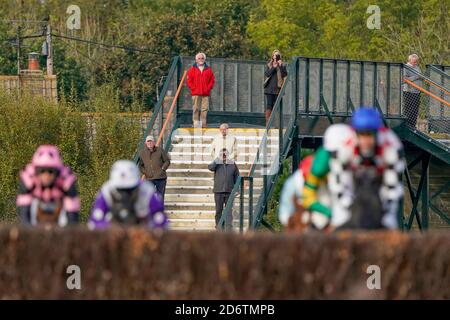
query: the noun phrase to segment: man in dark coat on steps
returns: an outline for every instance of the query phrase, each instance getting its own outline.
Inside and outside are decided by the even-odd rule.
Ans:
[[[215,198],[215,204],[216,212],[215,217],[216,225],[216,229],[220,228],[218,224],[221,218],[223,209],[226,205],[234,185],[239,175],[239,170],[234,161],[228,158],[228,152],[226,148],[223,148],[220,156],[215,159],[212,163],[208,165],[208,169],[214,172],[214,186],[213,190]],[[232,211],[225,218],[225,230],[232,230]]]

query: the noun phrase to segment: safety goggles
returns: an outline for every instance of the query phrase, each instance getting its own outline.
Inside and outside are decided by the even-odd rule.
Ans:
[[[56,175],[60,172],[56,169],[52,168],[36,168],[36,174],[39,175],[44,173],[53,174],[51,175]]]

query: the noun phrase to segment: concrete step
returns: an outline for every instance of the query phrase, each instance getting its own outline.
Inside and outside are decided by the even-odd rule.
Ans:
[[[210,202],[209,203],[191,202],[165,202],[165,208],[168,212],[172,212],[191,211],[189,212],[198,211],[215,211],[215,204]],[[235,202],[233,209],[233,216],[238,220],[239,210],[239,203]],[[244,205],[244,217],[248,217],[248,209],[247,205]],[[253,206],[254,210],[256,205],[254,202]]]
[[[181,227],[200,228],[204,228],[215,229],[215,219],[170,219],[169,217],[169,223],[170,227]]]
[[[192,161],[186,160],[171,160],[169,169],[167,170],[174,169],[187,169],[191,170],[200,169],[204,169],[208,170],[208,165],[213,161],[208,161],[196,160]],[[236,164],[239,170],[239,172],[242,170],[249,170],[252,165],[253,161],[251,163],[250,161],[244,162],[238,161]]]
[[[210,219],[205,219],[201,218],[201,219],[194,218],[174,219],[170,219],[169,217],[169,224],[170,228],[182,228],[180,227],[193,229],[194,228],[202,228],[215,229],[215,220],[214,218]],[[233,223],[233,229],[238,230],[240,224],[238,220],[234,220]],[[248,223],[248,221],[244,221],[243,227],[247,229]]]
[[[198,135],[174,134],[172,137],[172,144],[181,143],[198,143],[207,144],[212,142],[215,136],[211,135]],[[251,135],[246,136],[235,136],[238,144],[259,144],[263,138],[262,134],[261,136]],[[279,138],[278,134],[274,136],[268,136],[266,140],[268,143],[278,143]]]
[[[167,185],[166,189],[169,186],[213,186],[214,184],[213,177],[183,177],[169,176],[167,180]],[[259,178],[254,178],[253,182],[254,188],[262,186],[263,180],[262,176]]]
[[[170,185],[168,184],[166,187],[166,195],[171,194],[209,194],[213,192],[213,187],[212,185],[206,186],[190,186]]]
[[[193,151],[210,152],[211,142],[206,143],[172,143],[172,151],[189,151],[191,150]],[[240,151],[256,152],[261,145],[258,143],[253,143],[253,140],[248,143],[237,143],[237,149]],[[267,147],[273,149],[277,149],[279,144],[278,143],[274,144],[267,144]]]
[[[214,182],[212,178],[210,177],[182,177],[168,176],[167,181],[167,186],[177,185],[178,186],[213,186]]]
[[[189,186],[171,185],[167,185],[166,188],[166,195],[171,194],[181,195],[190,194],[202,194],[204,195],[209,194],[213,194],[213,187],[212,185],[208,186]],[[254,194],[256,194],[260,191],[261,187],[262,186],[259,186],[253,190]],[[249,192],[249,188],[244,188],[244,193],[248,193]]]
[[[176,210],[185,211],[191,211],[195,210],[202,211],[211,211],[215,210],[215,206],[214,202],[203,203],[199,202],[178,202],[180,201],[175,202],[165,201],[165,209],[169,211],[178,211]]]
[[[171,202],[175,201],[194,202],[210,202],[214,203],[214,193],[210,192],[211,193],[203,193],[199,194],[193,193],[184,193],[180,194],[170,193],[165,195],[164,199],[167,201]],[[244,199],[248,199],[248,194],[244,194]]]
[[[195,194],[170,194],[170,193],[165,195],[165,202],[170,202],[168,203],[176,202],[180,202],[187,203],[185,202],[196,203],[210,203],[214,204],[214,195],[211,191],[211,193]],[[248,194],[244,195],[244,199],[248,199]]]
[[[214,219],[215,215],[215,211],[213,210],[166,210],[166,214],[168,215],[169,219],[193,219],[191,218],[200,219],[198,218],[205,219]]]
[[[184,150],[177,151],[173,151],[169,152],[170,155],[172,160],[179,158],[184,159],[202,159],[207,161],[211,161],[213,160],[212,156],[209,152],[201,151],[195,150],[197,151],[191,151],[183,149]],[[254,158],[255,154],[255,152],[245,152],[245,151],[238,154],[239,158],[244,158],[242,159],[250,158],[248,157]],[[240,161],[240,159],[237,160]]]
[[[198,165],[202,165],[207,166],[213,161],[209,160],[208,160],[204,159],[206,160],[171,160],[171,164],[170,167],[172,167],[172,165],[177,165],[181,164],[185,166],[183,167],[190,168],[195,168],[197,164]],[[254,162],[252,161],[235,161],[236,165],[239,166],[249,166]]]
[[[175,168],[169,168],[167,171],[168,176],[173,177],[196,177],[196,178],[200,177],[209,178],[213,179],[213,172],[212,172],[206,168],[207,169],[197,169]],[[240,174],[243,175],[247,175],[249,171],[249,169],[243,169],[239,168]]]
[[[186,232],[216,232],[218,231],[214,228],[208,227],[203,227],[177,226],[169,226],[169,228],[171,231]]]
[[[197,136],[210,137],[212,138],[220,134],[220,131],[217,129],[206,129],[202,130],[197,128],[178,128],[175,132],[176,135],[189,136]],[[229,129],[228,132],[229,135],[232,135],[239,139],[239,138],[251,136],[257,136],[261,137],[266,133],[265,129],[249,128],[243,129]],[[268,132],[269,135],[278,136],[278,129],[273,129]]]

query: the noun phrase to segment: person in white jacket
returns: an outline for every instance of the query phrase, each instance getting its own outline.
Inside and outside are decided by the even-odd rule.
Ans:
[[[227,149],[229,153],[228,159],[236,160],[237,144],[236,137],[228,133],[229,125],[226,123],[222,123],[219,128],[220,132],[217,136],[215,136],[212,142],[210,150],[210,154],[212,159],[216,159],[216,158],[220,157],[221,153],[223,149]]]

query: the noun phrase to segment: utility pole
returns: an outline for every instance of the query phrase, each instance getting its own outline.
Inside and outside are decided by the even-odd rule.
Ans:
[[[20,29],[21,29],[20,25],[18,25],[17,30],[17,74],[20,75],[20,62],[21,48],[21,44]]]
[[[46,36],[47,48],[48,52],[47,53],[47,75],[53,75],[53,59],[52,44],[52,40],[50,23],[48,21],[47,28],[47,32]]]

